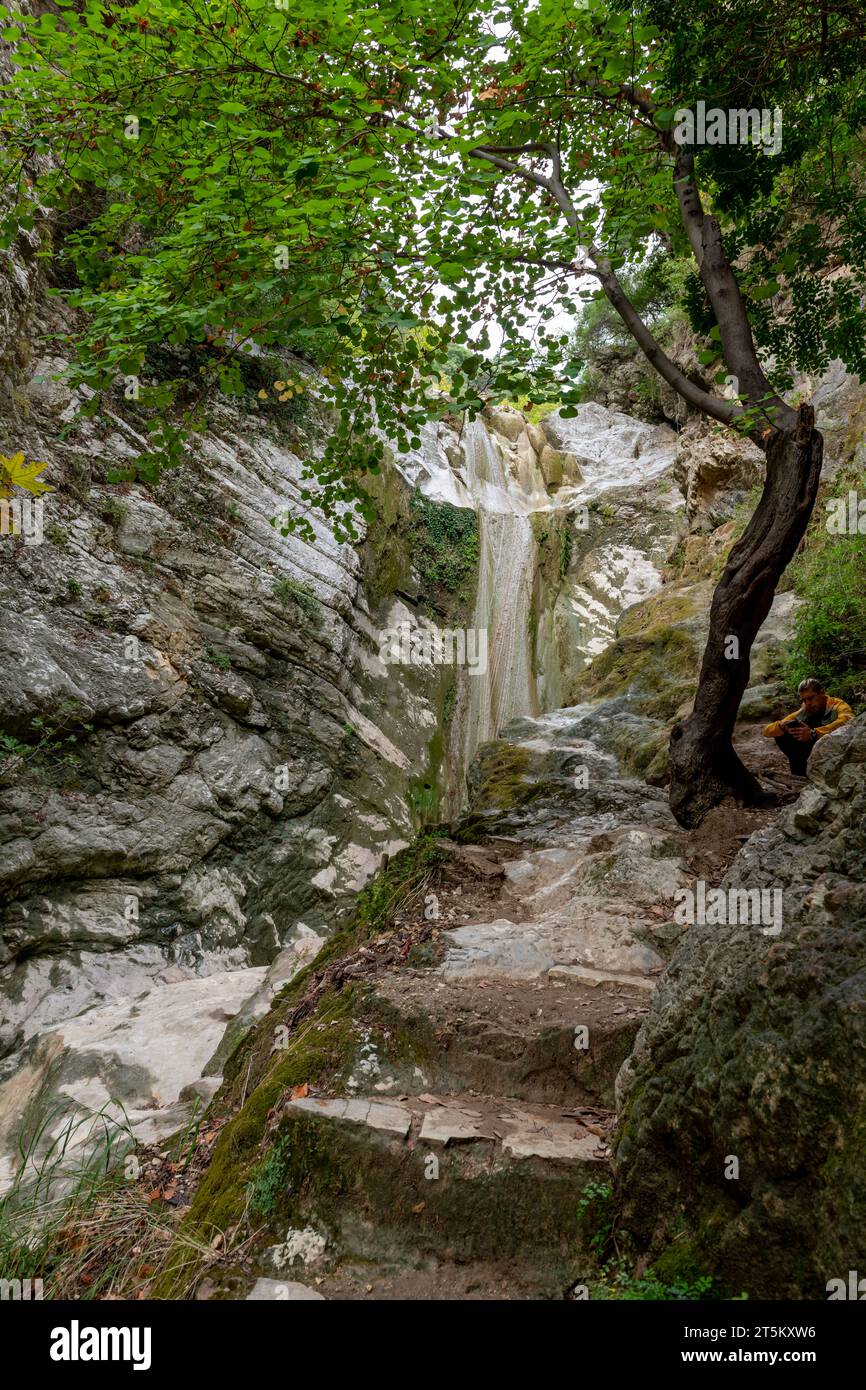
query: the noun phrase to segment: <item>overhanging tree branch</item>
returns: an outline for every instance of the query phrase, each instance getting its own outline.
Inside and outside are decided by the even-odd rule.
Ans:
[[[583,267],[584,273],[594,274],[612,305],[654,369],[687,403],[703,413],[729,426],[746,414],[738,404],[711,395],[690,379],[665,353],[629,300],[615,273],[599,249],[591,245],[585,253],[595,264]],[[553,144],[534,144],[508,148],[509,153],[544,152],[552,162],[553,172],[549,176],[538,170],[527,169],[516,161],[503,158],[507,147],[478,146],[469,151],[469,157],[484,159],[507,172],[515,174],[548,193],[556,202],[571,229],[579,235],[580,221],[572,200],[562,180],[560,153]]]

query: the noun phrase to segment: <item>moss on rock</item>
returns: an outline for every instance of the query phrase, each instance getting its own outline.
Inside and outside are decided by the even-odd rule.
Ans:
[[[539,788],[532,759],[527,749],[501,739],[482,746],[470,774],[473,810],[480,813],[489,810],[511,810],[536,797]]]
[[[629,693],[633,696],[632,707],[635,713],[659,719],[672,719],[685,701],[693,696],[696,687],[699,661],[698,645],[694,636],[681,628],[658,623],[637,635],[617,637],[577,679],[572,694],[575,703],[588,699],[613,698]]]

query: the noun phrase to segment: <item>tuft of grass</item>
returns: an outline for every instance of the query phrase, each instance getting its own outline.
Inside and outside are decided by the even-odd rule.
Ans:
[[[308,618],[315,621],[319,620],[321,616],[321,605],[310,587],[304,583],[285,576],[273,584],[272,593],[284,606],[293,607],[299,610]]]
[[[69,1115],[65,1101],[47,1109],[19,1147],[19,1166],[12,1186],[0,1201],[0,1271],[5,1279],[41,1279],[44,1300],[82,1300],[148,1297],[172,1250],[176,1261],[193,1263],[198,1271],[214,1252],[178,1227],[182,1209],[155,1201],[122,1107],[115,1101],[88,1115]],[[171,1171],[184,1171],[197,1149],[199,1117],[196,1113],[173,1140],[175,1161]],[[64,1121],[52,1138],[58,1119]]]
[[[120,501],[116,496],[108,495],[99,499],[99,513],[103,519],[116,529],[120,527],[128,513],[128,506]]]
[[[205,659],[211,664],[220,670],[225,671],[231,669],[231,660],[227,653],[208,647],[205,652]]]

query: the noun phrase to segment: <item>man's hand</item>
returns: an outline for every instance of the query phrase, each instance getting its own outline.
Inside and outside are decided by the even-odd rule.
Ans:
[[[788,732],[796,739],[800,741],[812,741],[813,731],[808,727],[801,725],[796,725],[789,727]]]

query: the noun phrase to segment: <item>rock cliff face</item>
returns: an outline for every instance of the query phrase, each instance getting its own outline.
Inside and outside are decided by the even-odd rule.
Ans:
[[[106,484],[106,474],[142,448],[130,415],[110,410],[74,429],[75,402],[56,376],[63,363],[38,360],[4,424],[3,449],[49,461],[42,544],[4,536],[0,550],[5,612],[0,680],[5,745],[2,788],[3,868],[2,1046],[9,1071],[21,1064],[20,1046],[94,1006],[131,1005],[148,1014],[155,1037],[189,983],[230,971],[234,992],[215,982],[206,1039],[213,1052],[231,1015],[259,983],[253,966],[302,964],[385,854],[408,842],[415,824],[405,791],[439,717],[426,674],[409,667],[394,682],[380,662],[359,556],[313,517],[314,543],[282,535],[270,520],[298,502],[302,431],[289,438],[228,406],[182,470],[155,490]],[[136,1085],[116,1085],[109,1018],[96,1106],[113,1090],[133,1111],[177,1100],[178,1089],[150,1054],[139,1059]],[[190,1049],[180,1045],[179,1087],[201,1070]],[[48,1083],[48,1051],[42,1047],[30,1091]]]
[[[302,929],[322,930],[344,894],[360,886],[385,851],[412,831],[402,791],[407,769],[423,748],[433,716],[410,672],[399,714],[377,693],[358,557],[318,526],[315,545],[279,536],[269,521],[298,490],[299,463],[292,451],[227,410],[219,435],[208,436],[189,468],[156,491],[106,486],[104,473],[137,449],[133,428],[119,416],[62,441],[63,416],[71,413],[62,387],[42,381],[17,444],[34,457],[50,459],[48,477],[60,488],[45,500],[45,542],[31,546],[5,538],[0,555],[7,595],[2,667],[4,728],[12,740],[3,793],[8,963],[22,961],[11,985],[4,1042],[111,994],[115,967],[123,990],[169,968],[185,973],[268,961]]]

